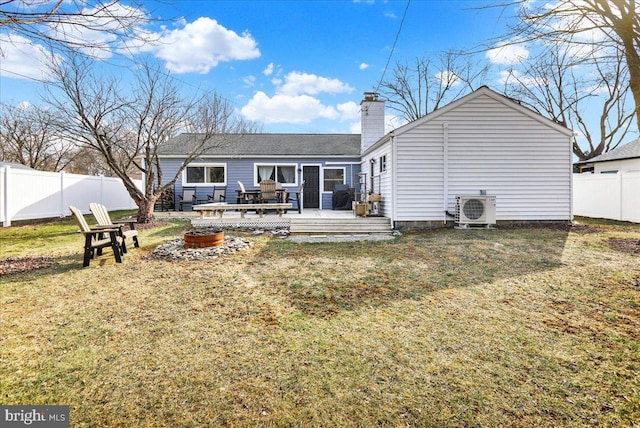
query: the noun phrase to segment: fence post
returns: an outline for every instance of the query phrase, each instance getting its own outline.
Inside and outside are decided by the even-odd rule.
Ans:
[[[617,179],[618,207],[617,206],[618,212],[618,216],[617,220],[622,221],[623,219],[623,202],[624,204],[623,197],[623,176],[624,172],[619,170],[616,174]]]
[[[65,191],[64,182],[65,176],[65,172],[61,170],[60,175],[60,210],[59,210],[61,218],[65,217],[66,212],[65,211],[65,194],[64,196]]]
[[[4,187],[2,190],[2,196],[3,200],[0,203],[2,210],[2,219],[3,227],[11,226],[11,221],[9,207],[9,182],[10,166],[7,165],[1,169],[3,176],[3,183]]]

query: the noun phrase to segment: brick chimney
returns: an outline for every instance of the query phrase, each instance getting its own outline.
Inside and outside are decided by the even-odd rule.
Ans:
[[[373,92],[364,92],[364,98],[361,102],[361,154],[385,135],[385,102],[379,100],[379,93]]]

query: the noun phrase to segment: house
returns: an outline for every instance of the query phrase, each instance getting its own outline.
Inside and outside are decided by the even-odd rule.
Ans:
[[[385,134],[384,119],[385,106],[376,93],[366,93],[361,105],[362,134],[246,134],[223,142],[187,166],[176,186],[176,195],[186,186],[210,193],[213,185],[227,186],[227,202],[234,196],[238,181],[255,188],[262,178],[275,178],[286,188],[297,188],[304,179],[303,208],[332,209],[332,192],[335,184],[344,184],[356,190],[356,197],[373,193],[381,199],[375,204],[378,213],[390,218],[395,227],[440,225],[444,222],[453,222],[457,196],[488,194],[496,197],[496,221],[570,221],[572,217],[572,131],[483,86],[474,92],[427,115]],[[161,158],[165,177],[171,176],[183,162],[184,156],[194,144],[194,135],[182,134],[162,149]]]
[[[361,104],[362,124],[362,170],[368,172],[373,192],[381,194],[380,213],[391,218],[395,227],[433,225],[455,220],[456,196],[485,194],[496,196],[496,221],[570,221],[572,217],[572,131],[487,88],[483,87],[419,119],[402,126],[383,136],[384,103],[378,100],[376,94],[367,94]]]
[[[271,134],[258,133],[237,135],[216,135],[211,143],[212,148],[186,167],[175,185],[176,201],[184,187],[196,189],[196,198],[206,200],[206,194],[212,194],[213,187],[226,187],[226,200],[233,203],[239,189],[238,181],[242,182],[247,189],[258,188],[261,180],[269,178],[276,180],[286,189],[298,189],[304,179],[303,208],[332,209],[332,193],[335,184],[344,184],[352,186],[354,176],[360,169],[360,135],[354,134]],[[185,155],[194,147],[197,135],[192,134],[181,134],[162,147],[160,155],[164,177],[172,177],[183,163]]]
[[[636,139],[615,149],[585,161],[577,162],[576,169],[580,172],[592,172],[598,174],[605,174],[610,173],[640,171],[640,139]]]
[[[16,169],[34,170],[33,168],[29,167],[29,166],[14,162],[6,162],[2,161],[1,163],[0,161],[0,167],[10,167]]]

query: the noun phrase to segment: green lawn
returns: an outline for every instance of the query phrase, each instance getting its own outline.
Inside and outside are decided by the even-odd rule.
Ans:
[[[118,265],[108,250],[88,268],[82,268],[82,238],[71,220],[0,229],[0,258],[45,257],[44,267],[0,276],[0,404],[70,404],[72,426],[392,426],[633,426],[640,421],[640,274],[640,226],[582,219],[574,229],[500,227],[492,231],[438,230],[407,234],[393,241],[326,244],[297,244],[281,239],[245,234],[255,245],[248,251],[208,261],[172,262],[150,259],[149,253],[156,245],[181,235],[188,225],[176,222],[140,231],[141,249],[132,249]]]

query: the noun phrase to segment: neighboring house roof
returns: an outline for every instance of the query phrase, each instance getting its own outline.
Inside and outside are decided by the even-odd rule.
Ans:
[[[628,159],[640,158],[640,138],[639,138],[615,149],[590,159],[583,161],[577,163],[581,164],[588,163],[593,163],[609,161]]]
[[[271,134],[259,133],[257,134],[223,134],[214,136],[210,141],[211,145],[216,147],[206,151],[202,156],[231,157],[292,157],[360,157],[360,134]],[[184,156],[192,150],[196,143],[196,134],[181,134],[163,145],[158,152],[161,157],[177,157]]]
[[[384,136],[369,148],[365,152],[369,152],[383,143],[386,142],[390,135],[399,135],[425,123],[425,122],[437,119],[440,116],[470,101],[482,96],[487,96],[500,103],[508,106],[520,112],[534,120],[544,124],[556,130],[569,136],[573,135],[573,131],[564,125],[547,118],[536,112],[522,105],[513,99],[507,97],[493,90],[486,86],[482,86],[476,90],[420,118],[399,127],[390,133]]]
[[[34,169],[30,167],[19,163],[11,162],[0,162],[0,167],[8,166],[12,168],[21,169],[25,169],[32,170]]]

